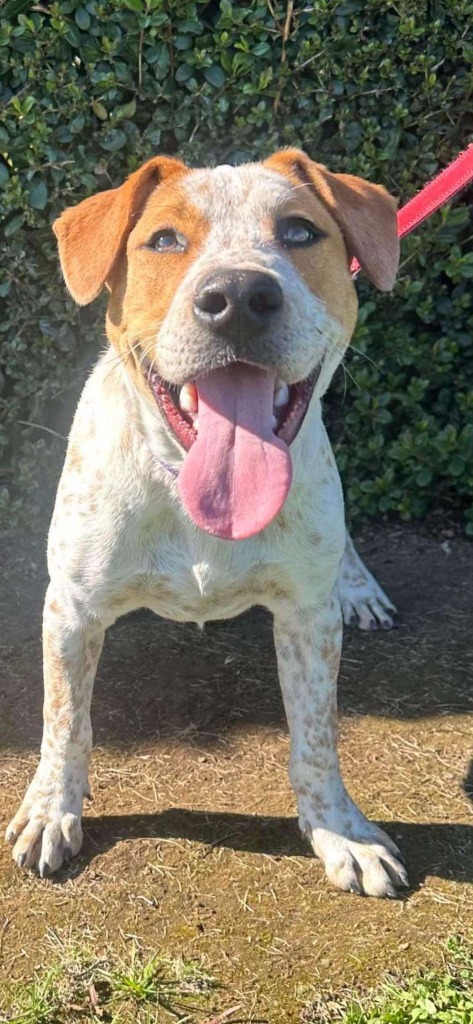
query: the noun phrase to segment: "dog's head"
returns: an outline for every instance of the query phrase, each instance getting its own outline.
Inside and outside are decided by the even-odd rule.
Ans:
[[[238,442],[251,435],[253,447],[243,444],[246,462],[252,454],[244,488],[248,489],[258,461],[254,439],[259,438],[261,459],[271,470],[257,491],[276,491],[280,497],[266,503],[272,515],[290,476],[287,448],[299,431],[313,392],[322,395],[348,344],[355,325],[358,301],[349,268],[354,255],[371,281],[384,291],[393,286],[399,255],[395,202],[382,188],[349,175],[333,174],[298,150],[285,150],[258,164],[191,171],[177,160],[157,156],[129,177],[121,187],[97,195],[64,212],[54,225],[65,281],[78,304],[90,303],[105,286],[110,294],[107,321],[108,334],[147,400],[157,404],[172,434],[183,449],[197,448],[182,479],[206,470],[211,487],[222,486],[225,493],[235,490]],[[203,525],[221,536],[248,536],[247,526],[235,526],[234,509],[225,527],[207,523],[207,513],[201,515]],[[230,445],[232,467],[222,484],[222,461]],[[253,516],[251,534],[259,516],[240,508],[240,519]],[[202,494],[192,497],[202,506]]]

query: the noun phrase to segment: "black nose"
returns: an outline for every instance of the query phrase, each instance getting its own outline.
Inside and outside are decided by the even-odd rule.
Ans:
[[[210,276],[198,285],[194,298],[194,314],[199,321],[218,333],[236,329],[249,330],[253,333],[264,330],[283,305],[283,292],[277,281],[271,276],[261,271],[224,269]]]

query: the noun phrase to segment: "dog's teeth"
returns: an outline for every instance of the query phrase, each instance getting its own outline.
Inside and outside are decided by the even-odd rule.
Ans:
[[[179,395],[179,404],[182,411],[191,414],[197,414],[198,404],[197,391],[196,386],[192,383],[187,383],[181,389]]]
[[[280,408],[284,406],[288,403],[289,399],[289,389],[287,385],[283,382],[277,381],[276,388],[274,394],[273,403],[276,408]]]
[[[273,413],[271,423],[273,432],[274,431],[278,429],[279,423],[277,418]]]

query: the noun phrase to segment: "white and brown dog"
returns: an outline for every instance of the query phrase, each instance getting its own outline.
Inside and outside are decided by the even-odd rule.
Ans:
[[[390,604],[346,540],[341,485],[321,416],[321,399],[350,340],[357,316],[357,297],[348,266],[355,254],[367,276],[381,289],[392,288],[399,258],[395,203],[383,189],[354,177],[332,173],[297,150],[285,150],[262,163],[192,170],[172,158],[152,158],[119,188],[103,192],[67,210],[54,224],[65,281],[78,304],[90,303],[105,286],[109,293],[107,331],[111,346],[100,359],[84,389],[73,424],[49,538],[49,585],[44,610],[44,731],[39,768],[7,833],[17,864],[47,875],[80,850],[82,802],[88,791],[88,766],[92,745],[90,706],[93,684],[106,628],[124,613],[144,606],[169,619],[200,622],[234,616],[259,603],[272,611],[280,682],[291,735],[290,777],[298,800],[300,826],[335,886],[358,893],[392,897],[408,881],[395,844],[365,817],[349,797],[340,775],[336,747],[336,686],[342,638],[342,619],[357,614],[361,625],[390,624]]]

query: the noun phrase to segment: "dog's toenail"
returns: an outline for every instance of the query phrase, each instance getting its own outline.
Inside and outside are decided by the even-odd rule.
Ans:
[[[383,620],[382,623],[383,629],[388,630],[390,630],[391,629],[393,624],[392,623],[391,621],[386,619],[387,620]]]
[[[50,872],[50,868],[49,863],[45,862],[40,866],[40,875],[43,879],[44,878],[48,876]]]
[[[356,614],[352,614],[350,617],[349,621],[349,625],[352,626],[356,625],[357,623],[357,618]]]
[[[398,899],[399,895],[397,891],[394,887],[395,886],[391,886],[386,889],[386,893],[385,894],[387,898],[392,899]]]
[[[69,861],[72,857],[72,850],[70,846],[66,845],[64,848],[64,859],[65,861]]]
[[[7,832],[6,838],[7,842],[11,845],[13,844],[16,838],[15,831],[11,830]]]
[[[23,867],[25,865],[27,857],[26,853],[23,853],[19,855],[18,859],[18,863],[19,867]]]
[[[376,619],[372,618],[371,618],[369,623],[369,627],[372,631],[377,629],[377,623]]]

